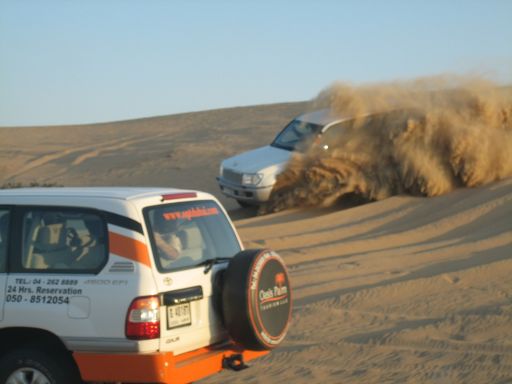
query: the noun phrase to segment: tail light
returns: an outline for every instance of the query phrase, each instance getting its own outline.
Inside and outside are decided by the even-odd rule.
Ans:
[[[133,300],[128,310],[126,320],[126,337],[130,339],[141,340],[160,338],[160,317],[159,313],[160,309],[160,301],[158,296],[150,296],[148,297],[140,297]]]
[[[181,199],[190,198],[195,198],[197,197],[197,193],[195,192],[182,192],[184,193],[179,193],[165,194],[161,196],[161,201]]]

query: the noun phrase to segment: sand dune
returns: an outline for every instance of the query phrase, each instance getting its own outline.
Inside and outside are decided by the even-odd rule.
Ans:
[[[512,381],[512,178],[486,187],[459,190],[447,195],[431,198],[397,197],[345,210],[290,211],[236,222],[247,247],[270,247],[279,251],[290,268],[295,297],[293,324],[286,345],[239,375],[224,373],[205,382],[303,382],[378,383],[391,382],[438,383],[503,383]]]
[[[93,185],[127,185],[162,186],[206,190],[212,192],[230,208],[237,207],[236,203],[222,197],[215,181],[221,159],[258,146],[267,144],[286,123],[305,109],[307,103],[284,103],[266,106],[244,107],[108,123],[68,126],[0,128],[0,182],[23,182],[56,183],[68,186]]]
[[[201,189],[215,194],[226,204],[247,247],[270,247],[279,251],[289,266],[294,290],[295,306],[291,330],[284,345],[269,355],[253,363],[251,368],[240,373],[226,372],[202,381],[206,383],[242,382],[247,383],[324,383],[512,383],[512,178],[476,188],[458,189],[446,195],[427,198],[400,195],[362,206],[287,211],[253,218],[254,212],[235,209],[236,204],[220,196],[215,180],[220,159],[269,142],[287,121],[308,107],[304,102],[278,105],[230,109],[103,124],[60,127],[0,128],[0,177],[3,181],[52,182],[68,185],[158,185]]]

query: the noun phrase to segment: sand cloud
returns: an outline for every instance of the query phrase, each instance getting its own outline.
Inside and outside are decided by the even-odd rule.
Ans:
[[[299,206],[329,206],[345,195],[356,195],[365,199],[378,200],[397,194],[429,196],[441,195],[462,186],[473,187],[512,176],[512,103],[511,92],[483,79],[444,76],[411,81],[358,87],[340,83],[335,84],[320,93],[313,103],[315,109],[328,108],[355,119],[342,128],[325,135],[319,145],[314,146],[302,155],[294,156],[283,173],[279,176],[270,201],[262,210],[268,212]],[[392,111],[384,114],[378,112],[382,111]]]

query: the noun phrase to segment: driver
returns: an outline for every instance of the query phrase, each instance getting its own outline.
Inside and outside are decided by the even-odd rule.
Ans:
[[[161,260],[175,261],[180,255],[183,248],[182,243],[178,235],[178,224],[176,220],[168,220],[161,214],[156,214],[155,216],[153,225],[155,242],[158,250],[158,254]]]

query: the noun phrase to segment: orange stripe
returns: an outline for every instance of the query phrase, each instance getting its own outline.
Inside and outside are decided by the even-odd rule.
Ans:
[[[87,352],[74,352],[73,356],[79,368],[82,380],[98,382],[149,382],[174,384],[190,383],[223,370],[223,359],[234,354],[242,353],[245,362],[264,355],[269,351],[255,351],[241,350],[232,345],[228,345],[221,348],[208,347],[176,356],[172,352],[154,353],[118,353],[102,354]]]
[[[113,232],[109,232],[109,242],[110,252],[120,256],[143,264],[151,268],[149,253],[146,244],[132,238],[121,235]]]

